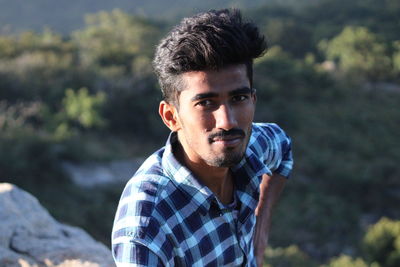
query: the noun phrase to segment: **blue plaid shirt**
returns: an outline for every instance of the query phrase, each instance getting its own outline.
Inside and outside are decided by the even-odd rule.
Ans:
[[[256,221],[254,212],[259,199],[259,185],[263,174],[272,175],[272,172],[288,177],[293,165],[290,140],[280,127],[273,123],[254,124],[250,140],[244,157],[238,165],[231,169],[234,178],[235,190],[234,197],[237,205],[224,206],[209,189],[198,181],[187,168],[179,163],[172,153],[172,148],[177,141],[176,133],[172,133],[165,146],[147,159],[126,186],[121,197],[115,219],[112,236],[112,251],[117,266],[217,266],[256,266],[253,243],[253,235]]]

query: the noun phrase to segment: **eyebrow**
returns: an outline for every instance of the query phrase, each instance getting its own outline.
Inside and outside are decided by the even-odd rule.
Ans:
[[[191,101],[195,101],[208,98],[216,97],[219,95],[216,93],[211,92],[209,93],[202,93],[198,94],[191,98]]]
[[[211,92],[207,93],[202,93],[195,95],[192,99],[191,97],[191,101],[197,101],[203,99],[211,98],[216,97],[220,94],[212,92]],[[230,96],[242,94],[251,94],[254,90],[248,87],[242,87],[229,92],[229,94]]]
[[[243,88],[239,88],[234,90],[230,92],[229,93],[230,96],[234,95],[247,94],[251,94],[254,90],[248,87],[241,87]]]

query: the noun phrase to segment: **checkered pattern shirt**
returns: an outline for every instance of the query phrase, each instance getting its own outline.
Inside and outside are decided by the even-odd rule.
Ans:
[[[165,147],[156,152],[146,160],[126,186],[121,197],[115,219],[112,236],[112,251],[117,267],[137,266],[256,266],[253,243],[253,235],[256,221],[254,212],[259,198],[259,185],[263,174],[277,173],[288,177],[292,167],[292,157],[290,140],[278,125],[269,123],[258,124],[254,123],[250,140],[242,161],[231,169],[234,178],[235,192],[234,197],[237,205],[223,205],[209,189],[198,181],[187,168],[179,163],[172,153],[172,149],[177,140],[176,134],[171,134]]]

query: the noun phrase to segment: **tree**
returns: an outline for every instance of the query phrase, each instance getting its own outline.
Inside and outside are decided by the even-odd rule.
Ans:
[[[95,95],[89,95],[87,88],[82,88],[76,92],[71,89],[67,89],[65,93],[65,98],[63,99],[63,103],[67,117],[72,120],[76,121],[85,128],[89,128],[97,126],[102,126],[106,123],[100,114],[100,109],[104,103],[106,99],[105,93],[100,92]]]
[[[319,43],[319,46],[325,55],[327,59],[336,61],[342,71],[350,75],[357,74],[364,76],[369,80],[375,81],[380,79],[387,78],[391,70],[391,61],[389,56],[387,55],[386,46],[383,42],[380,42],[378,36],[371,32],[366,27],[360,27],[346,26],[339,35],[328,41],[324,40]]]
[[[129,71],[137,55],[151,57],[154,45],[158,39],[160,29],[147,20],[142,19],[138,17],[131,16],[118,9],[116,9],[111,12],[104,12],[104,11],[86,16],[86,28],[73,33],[73,40],[77,43],[80,48],[81,56],[82,60],[87,64],[94,64],[99,66],[122,65]]]
[[[392,58],[394,71],[396,74],[400,74],[400,41],[396,41],[392,43],[394,44],[393,45],[394,51]]]
[[[400,221],[394,221],[387,218],[382,218],[379,222],[369,228],[363,240],[363,245],[366,257],[370,262],[375,261],[381,264],[382,267],[393,267],[400,266]]]
[[[265,260],[267,267],[313,267],[317,265],[302,251],[295,245],[290,246],[285,248],[267,248],[264,255]]]
[[[331,259],[327,265],[323,265],[322,267],[378,267],[380,266],[376,263],[374,263],[370,265],[366,263],[363,259],[359,258],[354,259],[349,256],[345,255],[341,255],[341,256]]]

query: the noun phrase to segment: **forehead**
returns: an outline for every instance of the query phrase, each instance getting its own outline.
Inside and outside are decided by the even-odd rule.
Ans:
[[[180,94],[183,95],[190,95],[207,92],[211,92],[219,94],[228,93],[239,88],[250,87],[250,83],[247,75],[246,66],[243,64],[238,65],[234,65],[223,68],[219,70],[193,71],[180,74],[183,82],[183,89]]]

